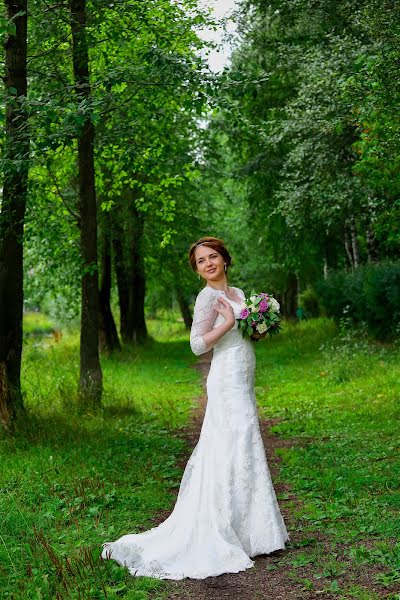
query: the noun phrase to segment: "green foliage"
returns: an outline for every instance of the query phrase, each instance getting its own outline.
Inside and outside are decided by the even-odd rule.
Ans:
[[[317,283],[317,290],[328,315],[338,319],[345,315],[351,318],[354,323],[359,324],[364,323],[375,336],[382,339],[398,333],[400,324],[400,262],[386,262],[378,264],[361,266],[353,272],[338,272],[330,274],[327,279],[321,280]]]
[[[79,249],[78,186],[76,174],[76,137],[88,115],[96,128],[96,188],[100,209],[110,211],[113,219],[120,224],[125,256],[132,254],[132,204],[145,221],[144,241],[141,252],[151,266],[148,270],[150,277],[163,268],[161,248],[175,241],[185,228],[189,229],[194,217],[188,193],[197,174],[193,150],[196,121],[206,104],[210,77],[197,51],[205,45],[196,31],[211,21],[206,11],[200,11],[195,0],[186,0],[178,3],[167,0],[158,0],[146,6],[139,0],[127,3],[119,0],[114,3],[101,2],[88,4],[87,36],[89,44],[91,99],[77,100],[73,87],[68,6],[61,4],[47,7],[37,0],[32,3],[29,19],[29,96],[27,100],[32,141],[32,159],[25,233],[25,286],[27,307],[51,306],[52,314],[65,321],[79,314],[81,265]]]
[[[27,307],[48,306],[65,320],[79,314],[79,281],[82,271],[79,255],[79,223],[77,218],[76,137],[88,115],[96,128],[96,186],[100,207],[121,223],[126,256],[133,250],[128,243],[132,204],[144,220],[142,252],[148,281],[148,304],[171,305],[165,290],[181,290],[186,302],[197,292],[197,282],[185,265],[187,246],[199,236],[209,232],[225,239],[236,260],[231,272],[233,282],[248,290],[262,283],[289,306],[288,294],[297,295],[292,282],[299,279],[301,290],[318,280],[324,265],[334,269],[359,262],[348,247],[358,247],[360,261],[399,255],[399,159],[400,135],[397,115],[399,100],[399,57],[398,6],[376,0],[326,2],[246,0],[240,4],[237,15],[239,35],[230,66],[218,77],[211,76],[197,51],[205,47],[196,31],[212,21],[195,0],[157,0],[147,5],[142,0],[87,3],[92,97],[79,103],[73,89],[69,17],[67,4],[46,5],[34,0],[29,11],[29,96],[22,102],[29,114],[31,143],[29,193],[25,232],[25,286]],[[2,36],[15,26],[2,20]],[[197,119],[207,115],[206,126]]]
[[[308,287],[299,295],[299,305],[303,310],[303,314],[305,318],[314,318],[320,316],[320,309],[319,300],[317,295],[315,291],[312,287]]]
[[[24,335],[36,335],[41,336],[46,334],[50,334],[54,331],[54,326],[48,316],[42,313],[36,312],[25,312],[23,319],[23,329]]]
[[[364,1],[316,2],[275,0],[267,3],[256,0],[246,0],[240,4],[237,14],[239,34],[234,47],[231,65],[220,75],[220,85],[208,133],[206,173],[219,196],[216,206],[224,202],[228,214],[236,203],[237,223],[224,226],[238,247],[244,282],[250,287],[260,284],[253,277],[267,281],[283,299],[295,276],[300,280],[300,290],[315,283],[326,267],[331,270],[399,256],[399,134],[397,112],[399,89],[398,7],[391,2]]]
[[[400,92],[398,84],[399,74],[399,41],[400,37],[398,23],[400,12],[399,5],[386,1],[368,0],[356,16],[356,22],[367,37],[369,43],[358,57],[354,64],[353,72],[349,74],[345,87],[345,96],[353,104],[353,113],[359,133],[359,139],[355,145],[359,158],[355,170],[372,188],[377,190],[390,201],[390,197],[398,197],[400,190],[400,181],[398,172],[399,156],[400,129],[396,113]]]

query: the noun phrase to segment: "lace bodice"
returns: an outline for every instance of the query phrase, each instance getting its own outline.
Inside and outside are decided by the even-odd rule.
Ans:
[[[222,296],[230,303],[234,311],[235,317],[237,320],[244,305],[245,296],[243,291],[239,288],[231,286],[231,290],[242,300],[240,302],[232,300],[222,291],[206,286],[198,295],[195,304],[190,339],[191,349],[195,355],[201,355],[209,350],[214,346],[205,344],[203,336],[212,329],[216,327],[224,322],[224,317],[218,313],[215,307],[219,297]],[[231,329],[237,330],[237,321]]]

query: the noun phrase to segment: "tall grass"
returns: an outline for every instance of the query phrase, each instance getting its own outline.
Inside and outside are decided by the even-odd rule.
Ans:
[[[29,337],[24,347],[23,368],[23,387],[28,421],[13,438],[3,436],[0,440],[2,470],[0,478],[0,598],[46,598],[73,599],[125,597],[131,599],[164,598],[166,585],[162,582],[144,578],[133,578],[113,561],[100,561],[101,542],[115,539],[125,533],[142,530],[154,525],[154,516],[162,509],[171,509],[181,475],[177,463],[185,447],[180,431],[185,424],[194,398],[200,394],[199,377],[189,366],[194,360],[187,342],[187,335],[180,323],[173,324],[175,335],[173,340],[167,340],[165,323],[149,322],[150,332],[158,336],[140,349],[128,348],[114,356],[102,358],[105,387],[102,412],[82,416],[77,405],[78,351],[78,334],[66,334],[57,342],[53,336]]]

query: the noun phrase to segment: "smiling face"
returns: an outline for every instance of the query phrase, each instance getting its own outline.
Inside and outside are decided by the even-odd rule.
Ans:
[[[226,275],[224,269],[224,259],[221,254],[212,248],[205,246],[199,246],[195,251],[196,271],[207,281],[214,282],[218,282],[226,280]]]

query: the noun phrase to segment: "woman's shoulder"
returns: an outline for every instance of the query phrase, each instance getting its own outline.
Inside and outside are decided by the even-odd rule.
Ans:
[[[243,298],[245,298],[245,294],[243,290],[240,288],[236,286],[232,286],[231,284],[230,288],[239,296]]]
[[[205,287],[201,289],[196,298],[196,302],[200,300],[201,301],[202,300],[206,301],[207,299],[211,299],[218,295],[219,291],[214,289],[209,286],[205,286]]]

